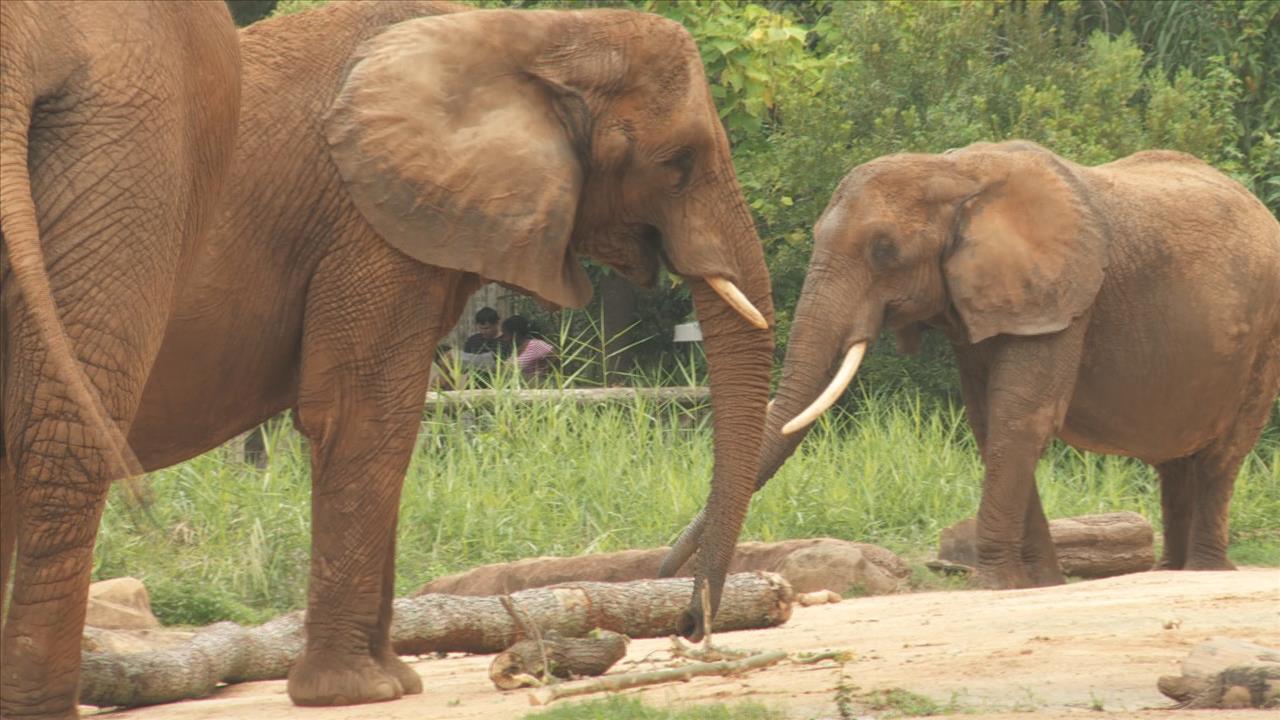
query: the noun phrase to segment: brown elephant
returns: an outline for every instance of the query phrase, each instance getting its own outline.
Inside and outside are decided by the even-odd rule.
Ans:
[[[761,488],[793,452],[809,426],[847,387],[868,344],[885,328],[896,331],[900,349],[912,350],[925,327],[938,328],[950,339],[959,366],[967,417],[986,465],[978,518],[981,582],[1004,589],[1063,582],[1034,480],[1035,462],[1055,434],[1077,448],[1138,458],[1155,466],[1161,479],[1164,540],[1160,569],[1226,569],[1228,506],[1238,469],[1266,423],[1280,388],[1280,224],[1249,191],[1191,155],[1149,150],[1096,168],[1076,165],[1031,142],[975,145],[940,155],[897,154],[866,163],[847,174],[815,227],[815,247],[796,313],[780,386],[770,408],[757,482]],[[689,558],[702,531],[719,523],[718,510],[708,508],[689,525],[663,563],[662,573],[673,573]]]
[[[724,515],[744,517],[754,483],[772,356],[770,283],[757,233],[733,171],[728,142],[712,101],[696,46],[681,25],[653,15],[617,10],[561,11],[474,10],[429,2],[338,3],[256,24],[242,31],[243,107],[232,180],[207,244],[170,325],[128,439],[145,468],[158,468],[196,456],[288,407],[311,449],[313,535],[306,651],[289,674],[288,693],[298,705],[349,704],[392,699],[423,688],[418,676],[394,656],[388,643],[400,488],[416,441],[435,343],[455,324],[467,298],[486,280],[519,288],[554,306],[582,306],[592,292],[576,257],[591,256],[640,283],[652,282],[661,260],[690,284],[706,344],[712,386],[716,483],[708,502]],[[731,522],[712,538],[702,577],[722,578],[740,528]]]
[[[199,245],[231,161],[239,104],[239,55],[234,25],[223,2],[8,2],[0,4],[0,334],[0,599],[4,596],[17,546],[13,588],[0,643],[0,716],[75,717],[80,646],[94,539],[110,482],[138,468],[125,440],[172,311],[179,283]]]

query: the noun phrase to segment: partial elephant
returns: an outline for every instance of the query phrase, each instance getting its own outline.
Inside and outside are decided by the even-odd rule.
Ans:
[[[1231,569],[1227,554],[1228,505],[1239,468],[1266,423],[1280,388],[1280,224],[1249,191],[1191,155],[1149,150],[1096,168],[1075,165],[1030,142],[980,143],[940,155],[893,155],[864,164],[847,174],[815,227],[815,247],[793,324],[780,386],[768,414],[757,487],[762,487],[793,452],[813,421],[837,400],[854,376],[866,347],[885,329],[896,331],[900,349],[913,349],[926,326],[945,332],[957,358],[968,420],[985,462],[985,477],[978,517],[980,581],[995,588],[1063,583],[1034,480],[1035,462],[1055,435],[1077,448],[1139,458],[1155,467],[1161,480],[1164,539],[1160,569]],[[700,534],[723,521],[708,507],[687,527],[662,565],[663,574],[674,573],[696,549]]]
[[[753,489],[772,359],[770,283],[759,238],[736,178],[727,142],[692,38],[680,25],[653,15],[613,10],[565,11],[478,10],[428,2],[338,3],[258,23],[240,31],[245,93],[232,179],[192,282],[182,292],[128,439],[145,468],[159,468],[193,457],[289,408],[311,448],[313,534],[306,651],[290,672],[288,693],[300,705],[353,704],[391,699],[422,690],[420,677],[396,658],[389,644],[397,514],[402,482],[415,445],[435,344],[455,324],[469,296],[487,280],[522,289],[552,306],[582,306],[592,293],[578,256],[594,257],[638,283],[651,283],[662,261],[690,285],[706,344],[712,388],[716,481],[708,503],[726,517],[743,517]],[[714,606],[740,527],[728,521],[711,538],[700,577],[710,579]]]
[[[239,55],[234,25],[223,2],[6,2],[0,5],[0,128],[0,384],[0,599],[13,569],[13,588],[0,644],[0,716],[75,717],[81,640],[94,540],[110,482],[138,469],[125,440],[174,305],[177,289],[197,250],[230,164],[239,107]]]

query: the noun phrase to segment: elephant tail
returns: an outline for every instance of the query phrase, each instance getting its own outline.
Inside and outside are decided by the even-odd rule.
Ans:
[[[71,400],[98,446],[102,448],[110,477],[116,479],[141,474],[142,470],[123,433],[106,410],[101,398],[74,352],[58,314],[45,263],[28,165],[28,137],[35,94],[30,87],[20,87],[22,73],[6,72],[6,87],[0,115],[0,233],[11,271],[25,305],[36,325],[53,371],[52,375],[65,386]]]

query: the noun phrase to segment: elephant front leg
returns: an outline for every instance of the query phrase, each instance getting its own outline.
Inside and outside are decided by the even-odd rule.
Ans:
[[[420,677],[394,654],[389,635],[394,585],[396,523],[402,484],[417,437],[435,339],[457,319],[450,293],[458,288],[457,279],[418,264],[378,243],[353,243],[350,254],[338,253],[326,260],[313,279],[306,310],[301,378],[297,405],[298,425],[310,441],[312,456],[312,554],[305,652],[290,671],[287,691],[296,705],[344,705],[384,701],[423,691]]]
[[[1013,579],[1004,582],[1041,586],[1065,583],[1065,578],[1061,571],[1033,477],[1027,495],[1019,553],[1022,571],[1012,571]],[[980,453],[986,461],[989,410],[988,405],[988,379],[998,343],[994,342],[975,347],[953,344],[960,374],[962,395],[965,405],[966,415]],[[1000,582],[986,578],[981,581],[1001,587]]]
[[[988,342],[989,363],[986,381],[983,456],[985,469],[983,493],[977,520],[979,564],[977,581],[991,588],[1010,588],[1060,584],[1064,582],[1036,487],[1035,470],[1039,458],[1063,422],[1077,372],[1085,328],[1082,321],[1058,334],[1032,337],[998,337]]]

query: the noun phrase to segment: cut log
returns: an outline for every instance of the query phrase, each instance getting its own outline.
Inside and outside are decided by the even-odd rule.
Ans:
[[[627,638],[620,634],[607,631],[600,631],[584,638],[560,638],[554,635],[541,641],[529,640],[521,641],[495,656],[489,668],[490,679],[499,690],[510,690],[529,686],[546,674],[563,679],[574,677],[592,677],[602,675],[625,655]]]
[[[872,545],[828,538],[811,538],[768,543],[750,542],[738,544],[730,569],[730,573],[763,571],[781,574],[797,593],[828,590],[841,594],[855,587],[862,594],[887,594],[904,589],[911,574],[909,566],[889,550]],[[498,595],[524,589],[577,581],[623,582],[656,577],[658,568],[669,548],[656,548],[572,557],[543,557],[482,566],[469,571],[436,579],[419,589],[416,594],[443,593],[458,595]]]
[[[1157,684],[1160,691],[1184,707],[1194,709],[1211,709],[1273,708],[1280,707],[1280,650],[1231,638],[1215,637],[1194,647],[1181,666],[1182,675],[1160,677]]]
[[[151,705],[207,695],[219,683],[283,678],[304,647],[303,613],[294,612],[250,629],[226,621],[206,628],[181,646],[128,655],[84,652],[80,703],[102,707]],[[552,633],[562,638],[582,637],[598,627],[632,637],[661,637],[672,633],[692,594],[692,580],[679,578],[625,583],[579,583],[517,592],[510,597],[526,619],[547,636]],[[438,652],[496,653],[526,639],[498,597],[421,596],[395,600],[391,636],[396,653],[407,654]],[[770,627],[782,624],[790,617],[793,594],[785,580],[773,573],[733,574],[727,579],[715,628],[722,631]]]
[[[1140,514],[1132,512],[1116,512],[1052,520],[1048,525],[1063,574],[1084,578],[1098,578],[1148,570],[1154,565],[1153,534],[1151,526]],[[969,518],[943,530],[940,535],[939,560],[975,568],[978,561],[976,519]]]

